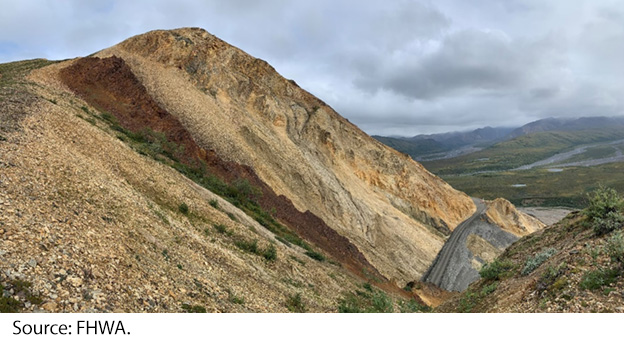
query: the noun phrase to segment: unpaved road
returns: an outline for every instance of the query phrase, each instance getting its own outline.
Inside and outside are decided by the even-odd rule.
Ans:
[[[484,212],[486,207],[484,201],[476,198],[472,198],[477,208],[474,214],[456,227],[432,264],[422,278],[423,281],[432,283],[438,286],[442,284],[443,279],[447,274],[447,270],[451,262],[452,257],[465,241],[471,230],[469,230],[473,221],[481,216]]]

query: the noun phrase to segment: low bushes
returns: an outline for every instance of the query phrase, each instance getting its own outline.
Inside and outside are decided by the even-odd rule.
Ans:
[[[611,232],[624,226],[624,216],[623,212],[624,208],[624,201],[616,191],[610,188],[601,187],[593,193],[589,195],[589,206],[584,210],[584,214],[587,215],[588,220],[596,234],[601,235]]]
[[[515,267],[512,261],[506,260],[500,260],[496,259],[491,263],[484,265],[479,273],[482,278],[486,280],[499,280],[511,276]]]
[[[551,248],[546,248],[532,257],[528,258],[522,271],[522,275],[527,275],[531,273],[552,256],[557,253],[557,249]]]

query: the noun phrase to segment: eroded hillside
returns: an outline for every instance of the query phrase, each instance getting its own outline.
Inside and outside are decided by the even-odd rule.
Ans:
[[[438,304],[440,291],[429,285],[411,293],[400,288],[420,278],[456,226],[475,212],[473,201],[424,169],[421,165],[372,139],[319,100],[279,75],[265,62],[252,57],[200,29],[147,32],[89,57],[59,62],[37,61],[2,65],[0,160],[0,228],[4,299],[17,298],[30,311],[252,311],[419,310],[421,297],[429,304]],[[375,304],[389,304],[383,289],[406,306],[375,308]],[[515,210],[511,206],[501,220],[513,220]]]
[[[472,213],[474,206],[467,196],[453,189],[406,156],[387,148],[365,134],[336,113],[327,105],[279,75],[265,62],[254,58],[200,29],[184,29],[172,31],[156,31],[132,38],[112,48],[99,53],[98,57],[117,56],[123,58],[156,101],[171,113],[176,115],[201,146],[210,148],[225,159],[252,167],[259,177],[277,193],[286,197],[302,212],[310,211],[355,244],[369,261],[386,277],[403,284],[421,275],[442,245],[444,239],[438,231],[447,232]]]
[[[149,155],[139,153],[121,140],[121,133],[110,129],[110,124],[95,110],[62,88],[42,70],[30,104],[24,106],[26,115],[20,120],[20,129],[2,135],[6,138],[0,145],[0,183],[2,280],[7,294],[25,301],[27,311],[115,311],[138,312],[182,311],[188,306],[218,312],[275,312],[288,311],[288,300],[298,294],[309,311],[336,311],[341,293],[363,282],[352,277],[339,266],[310,258],[302,248],[289,247],[275,239],[273,234],[242,211]]]

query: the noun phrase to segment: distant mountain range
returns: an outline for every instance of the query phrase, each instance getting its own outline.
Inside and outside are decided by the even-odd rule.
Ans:
[[[565,132],[589,129],[612,128],[618,126],[624,126],[624,117],[583,117],[579,118],[548,118],[532,122],[525,125],[512,131],[507,138],[509,139],[532,133],[551,131],[563,131]]]
[[[410,137],[395,137],[373,136],[377,140],[399,151],[407,154],[416,160],[422,161],[443,159],[455,157],[480,150],[491,145],[529,134],[548,131],[569,132],[589,129],[612,128],[620,126],[624,128],[624,117],[583,117],[579,118],[548,118],[535,121],[518,128],[502,127],[486,127],[464,132],[451,132],[435,134],[421,135]]]

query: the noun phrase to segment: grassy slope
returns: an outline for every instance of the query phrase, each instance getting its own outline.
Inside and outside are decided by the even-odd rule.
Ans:
[[[24,79],[24,76],[33,70],[52,64],[57,62],[41,59],[30,60],[0,64],[0,141],[5,140],[4,134],[14,131],[19,129],[19,122],[27,115],[23,108],[34,101],[34,95],[28,90],[26,86],[32,83]]]
[[[23,76],[35,69],[41,68],[50,64],[56,63],[56,61],[51,61],[43,59],[34,59],[32,60],[20,61],[0,64],[0,89],[7,87],[14,88],[19,85],[28,84],[24,81]]]
[[[525,237],[512,245],[497,260],[503,268],[489,275],[491,279],[482,279],[472,285],[468,289],[437,308],[438,312],[624,312],[624,300],[620,294],[624,286],[620,264],[612,261],[606,251],[607,242],[615,233],[600,237],[596,236],[593,231],[586,223],[585,216],[577,212],[571,214],[563,220],[551,227]],[[532,271],[522,274],[528,260],[535,260],[536,255],[549,249],[555,249],[553,254]],[[594,278],[603,271],[602,278]]]

